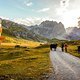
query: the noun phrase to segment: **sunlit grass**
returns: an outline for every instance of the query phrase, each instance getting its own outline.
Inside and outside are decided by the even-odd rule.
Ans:
[[[38,80],[42,78],[42,80],[44,80],[45,76],[48,75],[49,75],[50,71],[50,66],[49,51],[49,46],[45,45],[43,46],[42,46],[34,48],[17,48],[11,47],[1,48],[0,55],[0,73],[1,71],[0,75],[7,75],[12,76],[10,77],[16,79],[14,80],[19,80],[19,78],[23,80],[25,77],[28,78],[33,78],[30,80]]]
[[[77,50],[78,50],[78,46],[77,48],[78,45],[69,45],[68,48],[68,52],[73,55],[80,58],[80,55]]]
[[[6,46],[13,46],[18,45],[30,47],[35,47],[40,45],[40,42],[32,41],[19,38],[11,37],[7,36],[3,36],[6,38],[2,41],[1,45],[5,47]]]

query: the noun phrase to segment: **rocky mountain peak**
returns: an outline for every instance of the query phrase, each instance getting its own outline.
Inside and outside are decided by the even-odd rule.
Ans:
[[[45,21],[44,21],[38,26],[43,27],[54,27],[54,25],[59,24],[55,21],[51,21],[47,20]]]
[[[44,21],[39,25],[36,27],[35,26],[31,28],[30,27],[31,31],[35,32],[35,33],[47,38],[51,39],[59,37],[59,36],[62,37],[62,35],[66,33],[64,26],[61,22],[57,23],[56,21],[51,21],[45,20],[47,21]]]

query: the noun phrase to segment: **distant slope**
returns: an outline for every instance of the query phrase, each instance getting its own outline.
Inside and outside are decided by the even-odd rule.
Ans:
[[[74,27],[70,27],[66,29],[67,34],[66,37],[67,38],[71,40],[80,40],[80,28]]]
[[[30,31],[23,26],[25,25],[18,24],[14,22],[7,20],[2,19],[2,23],[3,31],[3,35],[11,36],[12,38],[12,36],[18,38],[22,38],[28,40],[41,41],[47,40],[48,39],[35,34],[34,32]]]

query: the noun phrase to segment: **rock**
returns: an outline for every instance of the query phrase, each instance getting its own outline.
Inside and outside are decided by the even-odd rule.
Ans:
[[[20,48],[20,45],[15,45],[15,48]]]

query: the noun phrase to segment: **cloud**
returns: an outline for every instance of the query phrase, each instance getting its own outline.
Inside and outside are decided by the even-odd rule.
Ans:
[[[15,19],[14,22],[21,24],[28,25],[26,26],[36,25],[37,23],[37,25],[41,23],[42,20],[39,18],[28,18],[22,19],[24,18],[17,18],[19,19]]]
[[[50,10],[50,8],[44,8],[37,11],[38,12],[46,12]]]
[[[27,18],[22,18],[14,19],[13,21],[17,23],[27,25],[27,26],[36,25],[37,24],[38,25],[43,21],[48,20],[52,21],[54,19],[47,17],[43,18],[35,17],[29,17]]]
[[[24,4],[28,7],[32,6],[34,4],[31,2],[24,2]]]
[[[9,20],[11,19],[5,16],[0,16],[0,18],[8,20]]]

